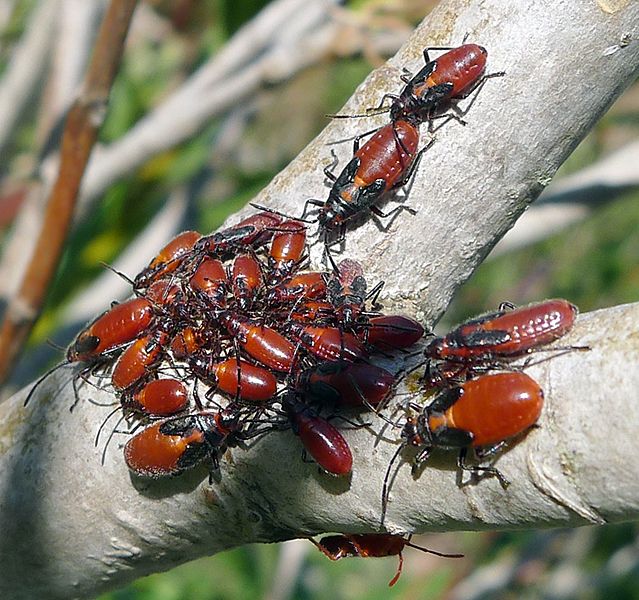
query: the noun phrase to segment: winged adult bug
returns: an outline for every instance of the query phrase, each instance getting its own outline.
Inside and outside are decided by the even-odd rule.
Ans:
[[[437,369],[444,373],[443,380],[447,378],[446,373],[463,374],[464,370],[483,369],[526,354],[562,337],[573,327],[578,311],[577,307],[563,299],[553,299],[513,309],[507,304],[502,305],[498,311],[471,319],[459,325],[443,337],[435,337],[426,347],[424,353],[429,362],[425,379],[431,379],[431,383],[436,383],[438,378]],[[430,361],[439,361],[434,370]]]

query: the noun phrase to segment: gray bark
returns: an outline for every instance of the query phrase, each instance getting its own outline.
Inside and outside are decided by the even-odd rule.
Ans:
[[[376,531],[379,526],[382,483],[386,466],[397,445],[397,431],[375,437],[383,424],[344,433],[354,452],[355,466],[350,480],[332,478],[300,460],[301,446],[290,432],[269,434],[248,451],[235,450],[223,460],[221,481],[208,486],[205,469],[197,469],[177,479],[147,482],[130,477],[118,448],[127,438],[116,436],[100,466],[101,445],[94,449],[93,438],[108,409],[95,404],[115,401],[110,393],[83,385],[76,411],[68,413],[74,398],[68,371],[60,370],[42,385],[26,409],[22,408],[25,390],[0,407],[0,596],[8,598],[86,598],[193,558],[253,541],[274,541],[326,531]],[[619,93],[635,78],[639,61],[639,5],[630,2],[613,13],[584,0],[549,3],[538,0],[514,3],[453,0],[441,3],[389,65],[373,73],[342,112],[357,112],[377,104],[383,93],[400,89],[400,67],[419,69],[424,45],[459,45],[464,36],[489,48],[489,71],[506,70],[507,76],[487,82],[466,118],[468,125],[449,123],[438,132],[436,143],[423,157],[407,201],[419,214],[400,214],[386,234],[368,222],[347,234],[346,254],[363,262],[371,282],[384,279],[387,313],[396,310],[423,318],[429,325],[445,309],[453,293],[548,182],[561,163]],[[639,479],[633,455],[638,451],[636,390],[639,383],[639,303],[582,316],[563,344],[588,344],[592,350],[560,355],[529,369],[546,391],[546,403],[540,423],[521,443],[499,457],[496,464],[513,483],[506,491],[490,478],[473,485],[458,485],[454,456],[438,452],[416,480],[405,463],[394,478],[386,525],[391,532],[553,526],[638,518]],[[332,122],[260,195],[259,202],[297,215],[308,196],[326,197],[321,167],[331,159],[325,143],[370,129],[381,119]],[[350,144],[335,146],[342,166],[350,155]],[[318,243],[312,251],[316,266],[322,250]]]

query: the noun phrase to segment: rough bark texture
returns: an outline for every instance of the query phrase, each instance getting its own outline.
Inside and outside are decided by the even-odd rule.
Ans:
[[[86,402],[105,403],[114,401],[109,393],[83,386],[79,405],[69,414],[73,396],[68,372],[58,371],[23,409],[24,391],[5,404],[0,427],[0,561],[3,573],[0,588],[3,597],[89,597],[153,571],[163,570],[187,560],[249,542],[281,540],[326,531],[373,531],[379,528],[383,477],[398,436],[377,420],[371,428],[344,432],[354,453],[354,469],[351,479],[335,478],[302,461],[300,442],[289,432],[269,434],[248,451],[233,450],[222,463],[221,480],[209,486],[205,467],[178,478],[151,482],[129,475],[119,447],[127,438],[117,434],[107,450],[105,464],[99,465],[106,436],[96,449],[93,444],[96,430],[111,409]],[[639,466],[629,458],[639,451],[636,425],[639,421],[639,406],[631,401],[639,384],[639,303],[583,315],[573,333],[561,344],[589,344],[591,351],[561,354],[528,370],[546,391],[546,402],[539,429],[531,431],[523,441],[499,457],[496,465],[512,483],[505,491],[494,478],[459,487],[454,453],[437,452],[417,479],[412,478],[409,465],[402,463],[393,480],[385,527],[392,531],[434,531],[552,526],[628,520],[639,518]]]
[[[93,448],[93,436],[109,409],[91,404],[115,401],[110,393],[83,386],[76,411],[67,412],[74,399],[68,372],[60,371],[45,382],[24,410],[24,391],[0,407],[0,596],[9,598],[90,597],[150,572],[164,570],[186,560],[252,541],[274,541],[321,531],[373,531],[379,526],[382,480],[398,434],[387,430],[374,449],[378,421],[371,428],[345,432],[355,456],[354,473],[348,482],[322,474],[300,459],[301,446],[290,432],[268,435],[248,452],[237,450],[223,462],[221,481],[209,486],[201,469],[174,480],[146,482],[130,478],[115,437],[100,467],[101,446]],[[507,77],[488,81],[468,115],[466,128],[452,122],[438,132],[436,144],[424,155],[407,203],[420,210],[415,217],[400,213],[388,234],[367,223],[347,235],[347,256],[363,261],[371,280],[384,279],[387,306],[433,321],[445,308],[456,289],[539,192],[581,138],[637,72],[639,44],[635,41],[615,52],[608,51],[639,23],[639,5],[631,2],[614,13],[604,11],[599,3],[582,0],[549,4],[540,0],[515,3],[453,0],[439,6],[390,65],[373,73],[343,112],[356,112],[377,104],[383,93],[398,91],[400,66],[418,70],[424,45],[458,45],[465,36],[489,49],[489,71],[506,70]],[[638,451],[639,406],[633,401],[639,382],[639,304],[584,315],[564,344],[589,344],[592,351],[564,353],[529,370],[545,389],[547,401],[540,424],[523,442],[498,458],[497,465],[513,483],[506,491],[493,479],[459,487],[453,455],[436,454],[416,481],[405,463],[394,478],[386,525],[391,531],[413,531],[523,527],[637,519],[639,482],[637,462],[629,459]],[[321,169],[330,159],[326,143],[369,129],[368,119],[334,122],[262,193],[258,201],[297,215],[308,196],[325,197]],[[342,166],[352,149],[346,143],[336,147]]]

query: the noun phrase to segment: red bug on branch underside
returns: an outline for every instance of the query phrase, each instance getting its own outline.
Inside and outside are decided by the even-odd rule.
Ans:
[[[410,540],[412,536],[405,537],[401,535],[381,533],[377,534],[344,534],[325,536],[318,541],[308,538],[317,548],[331,560],[337,560],[347,557],[379,557],[398,556],[399,561],[396,573],[389,583],[389,587],[393,586],[398,580],[401,574],[403,565],[403,557],[402,553],[405,547],[411,547],[423,552],[446,558],[463,558],[463,554],[456,554],[443,553],[413,544]]]

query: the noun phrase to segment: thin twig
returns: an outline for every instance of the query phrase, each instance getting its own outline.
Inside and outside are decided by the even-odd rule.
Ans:
[[[59,0],[48,0],[39,5],[34,11],[22,40],[15,50],[0,85],[0,156],[9,141],[20,116],[27,103],[32,101],[33,91],[47,63],[47,58],[53,38],[56,22],[56,16],[59,6]]]
[[[335,26],[329,19],[328,10],[321,11],[315,6],[310,20],[309,15],[300,23],[304,10],[298,0],[280,0],[277,4],[282,9],[276,21],[274,14],[260,15],[245,27],[247,31],[255,31],[256,38],[246,42],[245,30],[240,30],[225,49],[198,70],[175,92],[131,128],[125,136],[108,146],[98,148],[88,167],[81,191],[81,203],[97,197],[113,182],[138,168],[153,156],[170,148],[199,132],[207,122],[250,98],[264,84],[283,80],[329,53]],[[282,21],[285,16],[290,17],[286,23],[286,30],[292,29],[292,33],[282,39]],[[245,40],[246,46],[242,48],[236,43],[238,38]],[[310,46],[307,41],[319,38],[319,43]],[[297,12],[290,13],[291,5],[297,6]]]
[[[46,147],[40,151],[40,155],[46,155],[48,149],[59,144],[59,139],[53,131],[62,119],[75,99],[88,63],[91,49],[94,45],[99,25],[109,4],[104,0],[89,2],[82,0],[61,0],[55,41],[51,56],[51,65],[48,73],[42,101],[39,107],[36,141],[38,148],[49,137]],[[38,160],[34,155],[33,160]]]
[[[61,162],[58,175],[47,205],[43,226],[30,263],[17,294],[9,303],[0,332],[0,382],[4,381],[20,353],[31,329],[42,308],[50,282],[55,274],[72,220],[77,195],[88,158],[105,115],[109,92],[119,65],[125,39],[136,2],[135,0],[113,0],[102,24],[80,96],[69,111],[62,140]]]

